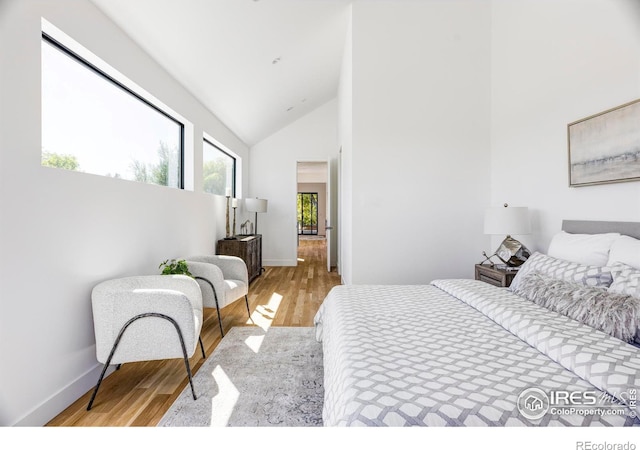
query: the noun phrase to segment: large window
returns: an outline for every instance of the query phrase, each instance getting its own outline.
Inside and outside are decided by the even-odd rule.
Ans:
[[[236,159],[205,138],[203,144],[203,168],[204,190],[206,192],[219,195],[225,195],[230,190],[232,198],[236,196],[235,180],[236,166]]]
[[[137,93],[59,43],[43,32],[42,44],[42,165],[177,188],[183,188],[183,147],[184,125]]]

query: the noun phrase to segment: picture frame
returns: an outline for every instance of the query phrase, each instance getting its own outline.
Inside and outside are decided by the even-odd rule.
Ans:
[[[621,182],[640,181],[640,99],[638,99],[571,123],[567,124],[568,152],[569,186],[574,187]]]

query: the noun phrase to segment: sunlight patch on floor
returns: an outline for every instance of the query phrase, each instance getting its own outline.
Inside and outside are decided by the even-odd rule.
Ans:
[[[263,305],[258,305],[255,309],[247,323],[252,323],[266,331],[268,330],[271,325],[282,300],[283,296],[274,292],[267,303]]]
[[[218,388],[218,394],[212,397],[211,401],[212,405],[211,411],[216,411],[215,417],[211,417],[211,427],[225,427],[227,426],[239,397],[239,392],[222,368],[218,364],[213,370],[212,375]]]
[[[256,335],[254,336],[250,336],[245,339],[245,343],[253,352],[257,354],[258,353],[264,339],[265,335]]]

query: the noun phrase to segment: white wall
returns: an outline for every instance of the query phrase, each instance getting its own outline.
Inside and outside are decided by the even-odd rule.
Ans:
[[[490,116],[490,4],[485,1],[397,1],[355,2],[352,6],[352,65],[343,72],[341,137],[343,149],[343,177],[351,186],[344,190],[343,217],[343,276],[346,283],[427,283],[437,277],[473,277],[473,264],[478,262],[488,240],[482,233],[483,209],[489,202]]]
[[[521,239],[533,250],[546,251],[552,235],[560,229],[562,219],[640,221],[640,182],[568,188],[567,124],[640,97],[640,3],[636,0],[492,0],[492,199],[495,205],[507,202],[514,206],[528,206],[533,211],[533,234]]]
[[[158,264],[165,259],[197,253],[213,253],[215,240],[224,236],[224,203],[222,198],[197,191],[178,190],[63,170],[41,167],[40,54],[42,16],[191,122],[195,154],[186,155],[196,179],[189,182],[198,189],[201,185],[201,138],[204,130],[248,161],[248,149],[195,99],[190,95],[87,0],[11,0],[0,3],[0,255],[0,362],[0,425],[43,425],[95,385],[101,368],[95,356],[90,293],[93,286],[104,279],[130,275],[158,273]]]
[[[337,133],[337,102],[334,98],[302,118],[250,148],[251,161],[250,174],[250,196],[268,199],[268,211],[258,216],[258,232],[263,235],[263,266],[297,266],[297,215],[296,211],[297,179],[297,161],[326,161],[338,152]]]

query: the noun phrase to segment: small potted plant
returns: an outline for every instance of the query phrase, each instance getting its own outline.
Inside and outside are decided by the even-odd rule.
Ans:
[[[164,275],[179,274],[188,276],[193,277],[188,268],[187,262],[183,259],[179,260],[172,259],[163,261],[158,267],[162,270],[161,274]]]

